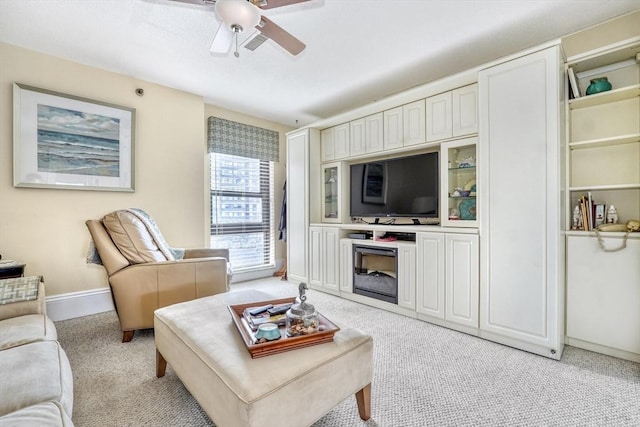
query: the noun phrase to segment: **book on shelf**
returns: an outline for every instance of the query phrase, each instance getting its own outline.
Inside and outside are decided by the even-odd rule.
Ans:
[[[596,228],[600,225],[606,222],[606,205],[604,204],[596,204],[594,208],[594,228]]]
[[[569,67],[568,70],[569,81],[571,89],[571,93],[573,94],[573,98],[577,99],[581,97],[580,91],[574,71],[572,67]]]

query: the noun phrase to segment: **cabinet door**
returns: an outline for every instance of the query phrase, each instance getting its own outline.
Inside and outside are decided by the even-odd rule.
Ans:
[[[304,129],[287,135],[287,231],[288,235],[287,244],[287,273],[290,280],[296,282],[307,282],[308,278],[307,272],[308,234],[309,217],[311,208],[309,196],[310,180],[310,151],[312,147],[309,140],[314,139],[316,145],[319,132],[308,129]]]
[[[403,106],[403,134],[404,146],[420,144],[424,143],[426,140],[426,128],[425,105],[425,100],[423,99]]]
[[[478,235],[447,234],[445,238],[446,244],[446,307],[445,316],[446,320],[474,328],[478,328],[478,306],[479,284],[478,270],[479,258]]]
[[[321,159],[324,163],[324,161],[330,161],[335,159],[335,127],[321,130]]]
[[[417,261],[417,276],[416,291],[417,295],[416,306],[416,312],[442,319],[445,317],[445,238],[443,233],[416,233]]]
[[[350,127],[349,123],[344,123],[346,124],[339,125],[335,127],[334,144],[334,156],[335,160],[347,158],[350,154]]]
[[[414,245],[398,245],[397,273],[398,295],[398,305],[412,310],[416,310],[416,249]]]
[[[426,99],[426,138],[427,142],[435,141],[450,138],[452,137],[452,95],[450,91],[436,96],[430,97]]]
[[[559,358],[562,351],[564,275],[564,246],[561,237],[560,213],[563,209],[560,192],[562,172],[559,134],[564,134],[560,122],[560,85],[562,81],[559,48],[555,46],[484,70],[479,73],[480,126],[479,159],[479,180],[484,184],[480,191],[481,261],[481,330],[490,332],[496,341],[501,336],[512,338],[510,345],[517,346],[514,340],[521,340],[525,349],[548,357]]]
[[[339,270],[340,274],[339,287],[341,292],[353,293],[353,264],[352,241],[349,239],[340,239],[340,251]]]
[[[339,230],[332,228],[324,228],[322,235],[322,257],[321,261],[323,272],[322,278],[323,278],[322,284],[324,288],[336,291],[340,290],[339,289]]]
[[[384,111],[383,116],[384,127],[383,129],[384,135],[383,142],[384,150],[390,150],[404,147],[403,146],[403,111],[402,107],[397,107],[390,110]]]
[[[309,285],[317,287],[322,287],[322,257],[323,253],[322,248],[322,228],[318,227],[309,227]]]
[[[365,119],[363,118],[350,122],[350,156],[356,156],[366,154],[365,137]]]
[[[365,145],[367,153],[373,153],[383,151],[383,113],[378,113],[365,118]]]
[[[477,84],[471,85],[456,89],[452,91],[453,129],[453,137],[474,134],[478,132]]]

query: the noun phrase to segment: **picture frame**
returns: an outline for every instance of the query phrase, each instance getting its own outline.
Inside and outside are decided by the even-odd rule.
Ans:
[[[34,87],[13,82],[13,151],[14,187],[135,192],[134,158],[135,109]]]

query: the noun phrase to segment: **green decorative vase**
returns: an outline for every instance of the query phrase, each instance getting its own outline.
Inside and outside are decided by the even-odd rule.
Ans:
[[[590,84],[586,91],[586,95],[590,95],[611,90],[613,86],[608,81],[607,77],[600,77],[602,78],[597,78],[590,80]]]

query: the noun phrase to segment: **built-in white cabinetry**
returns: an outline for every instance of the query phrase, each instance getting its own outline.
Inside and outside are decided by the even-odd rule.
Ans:
[[[321,196],[322,222],[341,223],[346,217],[344,210],[348,204],[348,192],[345,191],[344,184],[346,182],[345,170],[341,162],[323,163],[321,169],[321,185],[322,192]]]
[[[340,230],[336,228],[322,227],[317,227],[313,226],[309,228],[309,240],[310,244],[309,253],[309,282],[310,287],[316,289],[335,294],[339,294],[340,262]]]
[[[340,239],[339,258],[339,286],[340,292],[351,293],[353,292],[353,273],[354,269],[353,264],[352,240],[347,238]]]
[[[444,320],[445,314],[445,234],[433,232],[421,232],[416,234],[417,260],[417,292],[416,309],[417,313]]]
[[[383,113],[381,112],[359,119],[350,122],[350,157],[357,156],[383,151]]]
[[[412,146],[418,144],[426,143],[426,115],[425,111],[426,107],[425,100],[423,99],[403,105],[403,111],[402,115],[403,121],[403,146]]]
[[[476,332],[478,327],[479,269],[479,248],[478,235],[449,233],[425,232],[416,234],[417,260],[417,286],[416,311],[421,319],[447,326],[453,326],[449,322],[463,326],[455,328],[472,333]]]
[[[467,86],[455,89],[426,99],[426,138],[427,142],[439,141],[462,136],[474,134],[478,132],[478,111],[477,84],[472,84]]]
[[[640,36],[630,40],[567,58],[567,70],[575,75],[577,94],[571,87],[567,88],[568,105],[567,111],[568,133],[567,167],[569,171],[566,212],[567,242],[567,317],[566,335],[568,344],[618,357],[640,362],[640,233],[631,233],[624,249],[624,233],[602,232],[600,240],[593,230],[597,224],[577,218],[574,224],[572,213],[582,197],[591,198],[593,204],[616,207],[619,223],[640,218],[640,65],[635,57],[640,53]],[[586,96],[591,79],[606,77],[613,89]]]
[[[556,359],[560,358],[563,347],[564,328],[564,240],[561,234],[563,205],[562,189],[564,184],[563,144],[564,128],[561,119],[564,107],[561,100],[564,78],[559,47],[554,46],[479,71],[479,108],[480,114],[478,172],[482,187],[479,196],[481,238],[480,333],[482,337]]]
[[[446,92],[426,99],[426,119],[427,123],[426,130],[426,140],[429,142],[451,138],[453,134],[452,123],[452,96],[451,92]]]
[[[464,87],[458,88],[452,91],[452,111],[453,115],[452,126],[452,131],[453,137],[457,137],[461,136],[474,134],[478,132],[478,84],[473,84]]]
[[[416,306],[416,248],[414,244],[398,244],[397,272],[398,294],[398,305],[411,310],[415,310]]]
[[[588,233],[575,233],[567,237],[567,344],[635,361],[640,363],[640,234],[630,235],[625,249],[615,252],[604,252],[595,238]],[[603,239],[604,248],[614,249],[622,246],[624,238],[621,233],[607,233]]]
[[[286,172],[287,176],[287,211],[286,215],[288,236],[287,243],[287,274],[290,281],[297,282],[308,282],[307,264],[309,247],[308,236],[308,229],[311,221],[316,221],[319,213],[319,192],[310,192],[309,188],[318,188],[320,135],[316,129],[300,129],[287,134]]]
[[[477,137],[471,137],[442,142],[440,152],[440,172],[441,183],[440,190],[441,222],[442,226],[459,227],[477,227],[478,221],[477,193],[478,189],[477,180]]]
[[[403,107],[400,106],[383,112],[383,144],[384,150],[392,150],[404,147],[403,113]]]
[[[445,234],[446,253],[445,258],[446,271],[445,282],[445,320],[472,328],[478,328],[479,277],[479,248],[478,235],[458,234]]]
[[[345,123],[340,125],[325,129],[321,131],[321,159],[323,162],[343,159],[349,157],[350,153],[349,149],[350,139],[349,133],[350,127],[349,123]]]

